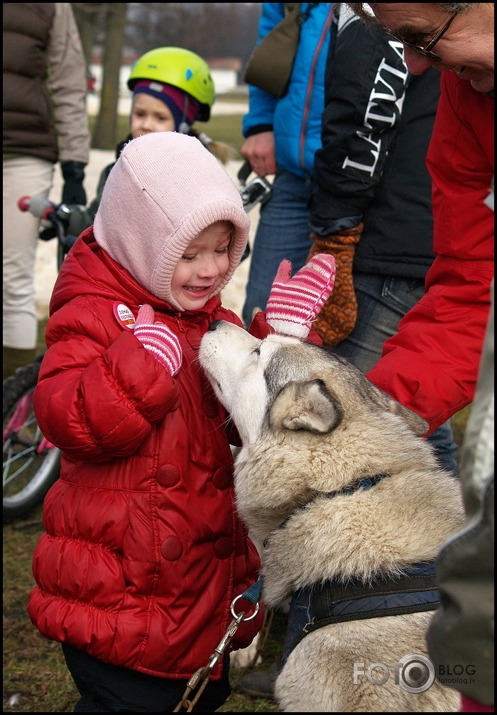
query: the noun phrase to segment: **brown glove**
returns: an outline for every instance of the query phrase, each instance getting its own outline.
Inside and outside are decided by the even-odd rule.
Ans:
[[[353,276],[353,261],[355,250],[355,245],[359,242],[363,228],[363,223],[359,223],[356,227],[325,236],[319,236],[314,233],[310,234],[313,242],[307,261],[317,254],[322,253],[332,254],[335,258],[336,264],[336,273],[334,289],[330,296],[323,306],[312,326],[321,337],[325,345],[334,346],[346,338],[354,328],[357,316],[357,302],[355,294]]]

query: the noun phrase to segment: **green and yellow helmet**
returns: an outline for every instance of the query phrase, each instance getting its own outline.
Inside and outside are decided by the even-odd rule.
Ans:
[[[128,88],[132,91],[135,84],[140,81],[145,80],[155,81],[170,85],[184,91],[201,104],[198,119],[205,122],[209,120],[211,108],[214,102],[215,94],[214,83],[208,65],[200,56],[193,52],[182,48],[174,47],[162,47],[150,51],[141,56],[132,66],[130,76],[128,80]]]

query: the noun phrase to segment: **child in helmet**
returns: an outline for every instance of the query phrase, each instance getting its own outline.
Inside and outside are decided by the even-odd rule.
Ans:
[[[186,49],[175,47],[160,47],[147,52],[133,64],[127,86],[132,92],[132,107],[130,119],[130,135],[116,147],[116,159],[128,141],[142,135],[159,131],[173,131],[197,137],[224,165],[236,155],[234,149],[226,144],[214,141],[203,132],[198,132],[192,127],[195,121],[208,122],[215,97],[215,87],[208,65],[199,55]],[[90,203],[89,212],[92,221],[97,211],[105,182],[114,163],[104,168],[99,179],[96,198]]]
[[[171,132],[154,132],[127,143],[108,178],[94,224],[82,233],[63,264],[52,295],[46,334],[47,346],[34,399],[37,420],[46,437],[62,450],[61,475],[44,500],[44,529],[32,559],[36,586],[29,596],[28,613],[43,636],[62,643],[65,659],[81,695],[75,711],[169,712],[178,704],[193,673],[205,666],[230,625],[232,601],[257,581],[259,556],[235,510],[231,438],[236,440],[225,411],[216,398],[197,361],[201,338],[216,319],[242,325],[236,314],[222,307],[219,294],[237,267],[248,239],[249,221],[237,189],[222,166],[195,138]],[[251,327],[261,338],[273,330],[304,339],[333,285],[334,261],[331,256],[317,257],[290,279],[288,266],[281,266],[265,313]],[[228,653],[215,664],[198,708],[201,713],[217,710],[230,694]],[[263,622],[260,614],[241,623],[232,643],[236,649],[248,645]],[[241,598],[235,610],[249,615],[251,604]]]

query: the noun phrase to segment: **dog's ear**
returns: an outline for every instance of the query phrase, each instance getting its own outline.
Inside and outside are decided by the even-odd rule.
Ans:
[[[416,436],[422,436],[429,430],[429,424],[421,416],[397,402],[390,399],[389,406],[390,411],[401,416],[406,422]]]
[[[425,434],[429,427],[428,423],[420,416],[416,413],[393,399],[390,395],[371,383],[369,383],[369,397],[376,404],[382,408],[386,408],[392,413],[401,416],[416,436],[421,436]]]
[[[272,426],[294,430],[302,430],[322,434],[329,432],[337,426],[342,418],[342,413],[337,403],[326,389],[324,383],[320,380],[315,380],[308,382],[291,382],[286,385],[277,396],[270,412],[270,422]]]

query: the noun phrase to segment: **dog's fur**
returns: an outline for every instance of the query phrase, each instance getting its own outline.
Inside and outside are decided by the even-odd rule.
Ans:
[[[353,366],[327,350],[289,338],[273,335],[259,341],[235,325],[218,321],[203,338],[198,356],[219,400],[227,407],[244,443],[236,461],[235,484],[238,509],[262,555],[263,602],[272,608],[285,601],[295,590],[334,578],[373,581],[378,574],[400,574],[408,565],[435,559],[442,543],[463,525],[463,514],[459,485],[455,478],[439,469],[429,443],[420,437],[428,430],[424,420],[383,393]],[[433,611],[331,624],[307,634],[291,653],[276,681],[275,695],[282,711],[334,712],[458,711],[459,694],[435,682],[425,693],[413,694],[395,683],[394,668],[407,654],[426,654],[425,633]],[[354,679],[354,663],[362,663],[365,671],[374,662],[389,666],[391,675],[385,685],[371,684],[365,676]],[[372,488],[330,498],[328,493],[344,488],[366,475],[390,474]]]

